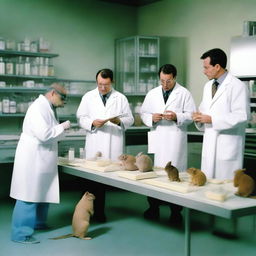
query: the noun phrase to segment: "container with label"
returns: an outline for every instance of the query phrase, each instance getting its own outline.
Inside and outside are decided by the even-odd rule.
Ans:
[[[8,97],[4,97],[2,101],[2,112],[5,113],[9,113],[9,98]]]
[[[4,38],[0,37],[0,50],[5,50],[5,42]]]
[[[3,57],[0,57],[0,74],[5,74],[5,64],[3,60]]]
[[[14,73],[14,64],[12,60],[13,59],[7,59],[6,62],[5,68],[6,74],[13,75]]]
[[[68,152],[68,160],[70,161],[74,161],[75,157],[75,149],[74,148],[70,148]]]

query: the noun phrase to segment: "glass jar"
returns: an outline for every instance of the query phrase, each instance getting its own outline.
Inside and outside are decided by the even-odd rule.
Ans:
[[[5,42],[4,38],[0,37],[0,50],[5,50]]]
[[[0,57],[0,73],[1,75],[5,74],[5,64],[3,58],[4,57]]]
[[[6,61],[5,68],[6,74],[13,75],[14,73],[14,64],[12,59],[7,59]]]

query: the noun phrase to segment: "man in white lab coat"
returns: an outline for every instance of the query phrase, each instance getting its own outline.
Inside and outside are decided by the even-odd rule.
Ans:
[[[68,121],[59,124],[56,118],[56,108],[64,106],[66,95],[66,91],[64,87],[58,83],[54,83],[44,95],[40,95],[32,104],[28,109],[24,119],[21,136],[16,151],[11,186],[10,196],[17,200],[13,211],[11,239],[16,242],[25,243],[39,243],[32,235],[35,229],[41,229],[46,227],[46,222],[49,203],[59,203],[59,185],[57,165],[57,142],[63,136],[64,130],[70,128],[70,122]]]
[[[85,157],[86,159],[95,157],[97,152],[101,152],[103,158],[117,161],[119,156],[124,152],[124,131],[133,124],[134,120],[126,97],[112,87],[113,77],[113,72],[109,69],[102,69],[96,73],[97,88],[86,93],[83,97],[77,111],[77,117],[80,126],[86,130]],[[94,201],[95,209],[94,218],[102,222],[105,222],[104,206],[105,202],[105,193],[103,185],[91,182],[91,192],[95,194],[96,198],[95,203]]]
[[[159,68],[159,76],[161,85],[148,92],[141,108],[141,116],[142,120],[151,130],[148,134],[148,153],[154,153],[154,166],[164,168],[169,161],[180,171],[185,171],[187,167],[187,125],[193,122],[191,116],[195,109],[194,101],[190,92],[185,88],[176,82],[177,72],[176,67],[170,64],[166,64]],[[144,217],[152,219],[158,219],[159,215],[159,209],[160,201],[152,198],[148,198],[150,206],[148,210],[144,213]],[[172,212],[170,219],[170,223],[180,222],[182,218],[180,212],[182,208],[176,205],[170,204]]]
[[[202,154],[201,168],[208,178],[227,179],[233,179],[234,175],[234,171],[243,167],[243,159],[245,139],[245,129],[250,116],[249,107],[249,95],[247,86],[242,82],[231,74],[226,70],[227,58],[225,52],[220,49],[216,48],[204,53],[201,57],[203,61],[204,73],[209,79],[204,88],[202,101],[199,107],[199,111],[193,114],[193,119],[196,123],[197,128],[204,131]]]

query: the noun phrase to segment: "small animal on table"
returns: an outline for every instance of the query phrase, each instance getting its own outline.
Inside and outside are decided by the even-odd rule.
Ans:
[[[237,192],[235,194],[242,197],[249,197],[256,198],[256,171],[251,171],[244,169],[240,169],[235,171],[235,174],[233,182],[234,186],[238,188]]]
[[[135,158],[136,158],[136,160],[135,164],[137,167],[139,171],[144,172],[153,171],[153,163],[151,159],[148,155],[143,154],[143,152],[141,152],[137,154]]]
[[[178,169],[174,166],[173,166],[171,161],[167,163],[165,167],[165,171],[167,172],[168,177],[170,181],[175,181],[179,182],[181,181],[179,177],[179,173]]]
[[[187,168],[187,173],[190,174],[191,178],[191,184],[197,186],[201,186],[205,185],[205,184],[207,180],[206,175],[199,169],[191,167],[193,168]]]
[[[135,156],[126,154],[121,154],[123,155],[120,155],[118,159],[121,161],[122,168],[125,170],[132,171],[138,170],[138,168],[135,164],[136,160]]]
[[[90,240],[92,238],[87,236],[86,237],[90,222],[90,218],[93,214],[94,212],[93,202],[95,198],[95,196],[89,192],[85,192],[85,193],[81,199],[77,204],[75,208],[72,220],[72,227],[73,233],[57,237],[51,239],[55,240],[60,239],[72,237],[74,237],[86,240]]]

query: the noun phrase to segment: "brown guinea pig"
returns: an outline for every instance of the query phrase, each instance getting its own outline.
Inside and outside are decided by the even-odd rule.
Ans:
[[[199,169],[197,169],[192,167],[187,169],[187,173],[191,175],[191,184],[197,186],[202,186],[206,183],[207,179],[205,174]]]
[[[168,178],[172,181],[176,181],[180,182],[179,176],[179,172],[177,168],[170,163],[172,163],[171,161],[167,163],[165,167],[165,171],[167,172]]]
[[[125,171],[126,170],[131,171],[138,170],[137,166],[135,164],[136,158],[134,156],[126,154],[123,154],[118,157],[118,159],[121,161],[122,167]]]
[[[246,197],[248,197],[252,195],[256,188],[256,181],[251,176],[247,174],[245,169],[240,169],[236,171],[235,170],[235,174],[233,182],[234,186],[234,187],[238,187],[238,189],[236,193],[235,194],[239,196]]]
[[[153,169],[153,163],[151,159],[148,155],[145,155],[141,152],[137,154],[136,159],[135,165],[138,167],[139,171],[144,172],[152,171]]]

